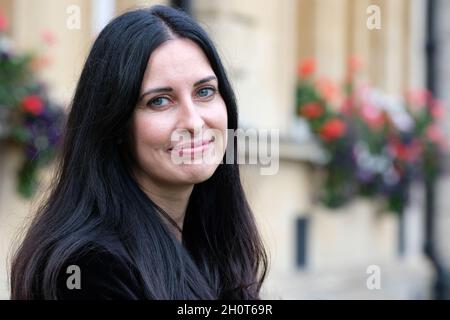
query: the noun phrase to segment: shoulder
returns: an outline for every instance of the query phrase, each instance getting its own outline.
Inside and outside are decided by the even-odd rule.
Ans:
[[[58,275],[57,292],[58,299],[80,299],[84,300],[99,299],[121,299],[125,300],[145,298],[142,287],[142,283],[134,270],[132,265],[119,255],[110,252],[102,248],[97,247],[84,250],[79,250],[70,256],[63,265]]]

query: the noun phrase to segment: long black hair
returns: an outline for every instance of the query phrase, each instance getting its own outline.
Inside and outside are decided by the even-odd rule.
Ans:
[[[97,37],[84,65],[73,99],[67,122],[60,162],[50,195],[39,209],[14,257],[11,272],[11,299],[57,299],[57,278],[65,261],[75,252],[99,244],[111,253],[119,254],[137,270],[142,280],[146,297],[150,299],[257,299],[267,268],[267,257],[250,208],[241,185],[239,169],[236,159],[236,137],[234,136],[234,164],[220,164],[210,179],[194,186],[186,212],[181,245],[169,230],[155,209],[155,205],[141,189],[130,172],[130,146],[126,142],[118,145],[117,141],[130,135],[130,122],[137,102],[144,73],[151,53],[161,44],[175,36],[192,40],[204,51],[218,79],[220,93],[226,105],[229,129],[237,129],[238,119],[235,97],[223,66],[212,42],[204,30],[189,16],[173,8],[162,6],[153,6],[124,13],[111,21]]]

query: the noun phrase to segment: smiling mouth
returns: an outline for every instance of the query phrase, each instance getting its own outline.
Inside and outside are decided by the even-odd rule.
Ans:
[[[175,151],[179,153],[181,155],[185,154],[189,154],[201,152],[205,150],[215,141],[215,137],[212,137],[212,138],[208,140],[204,140],[201,142],[192,142],[191,144],[187,144],[180,146],[176,146],[168,149],[169,152]]]

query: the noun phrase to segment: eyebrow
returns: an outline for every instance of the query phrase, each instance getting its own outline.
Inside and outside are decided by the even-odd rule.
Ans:
[[[141,95],[138,101],[140,101],[147,95],[153,93],[171,92],[174,90],[170,87],[158,87],[160,88],[155,88],[147,90]],[[194,83],[193,87],[195,87],[199,85],[213,80],[217,80],[217,77],[213,75],[206,77]]]

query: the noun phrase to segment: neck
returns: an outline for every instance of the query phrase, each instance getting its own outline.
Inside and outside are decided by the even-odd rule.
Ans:
[[[172,220],[176,223],[180,230],[183,230],[184,219],[189,199],[193,189],[193,185],[178,186],[176,187],[163,186],[155,183],[151,180],[147,178],[142,178],[142,175],[141,178],[136,178],[141,188],[152,201],[169,215]],[[167,218],[163,217],[163,220],[169,228],[176,235],[177,239],[181,241],[182,234],[180,232],[177,227],[173,226]]]
[[[160,207],[174,220],[181,229],[183,228],[184,219],[190,195],[194,186],[190,186],[189,188],[184,189],[177,192],[160,189],[156,190],[153,188],[145,188],[144,191],[150,199],[156,203]]]

